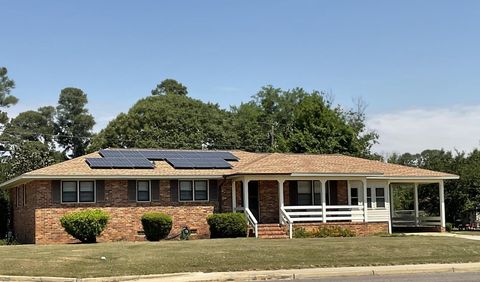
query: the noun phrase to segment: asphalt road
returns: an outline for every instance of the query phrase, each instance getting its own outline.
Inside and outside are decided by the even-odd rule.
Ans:
[[[294,281],[311,282],[317,281],[324,282],[338,282],[342,281],[363,282],[368,282],[372,281],[377,282],[407,282],[414,281],[437,282],[453,282],[462,281],[471,282],[476,281],[474,282],[480,281],[480,272],[460,272],[458,273],[440,273],[418,274],[390,275],[366,276],[344,277],[327,278],[315,279],[293,280]]]

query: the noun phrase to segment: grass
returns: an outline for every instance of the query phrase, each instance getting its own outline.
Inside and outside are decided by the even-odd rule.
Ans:
[[[245,239],[228,239],[181,241],[166,241],[155,243],[144,242],[138,243],[127,242],[92,244],[47,245],[41,246],[30,245],[0,246],[0,275],[11,275],[78,277],[94,277],[199,271],[203,272],[295,268],[406,264],[467,262],[480,262],[480,242],[471,240],[442,237],[407,236],[403,237],[328,238],[318,239],[271,240]],[[103,255],[107,260],[100,260]]]

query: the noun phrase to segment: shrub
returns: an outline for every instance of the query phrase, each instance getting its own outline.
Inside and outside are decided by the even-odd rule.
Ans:
[[[172,220],[171,216],[165,214],[160,212],[148,212],[143,215],[141,219],[142,224],[146,239],[150,241],[158,241],[167,237],[170,232],[172,228]]]
[[[63,216],[60,220],[62,226],[68,234],[79,240],[83,243],[95,243],[97,238],[105,228],[109,220],[109,215],[105,212],[101,210],[95,209],[88,209],[80,211],[68,213]]]
[[[222,213],[210,215],[207,219],[210,229],[211,238],[225,238],[246,237],[248,227],[247,222],[243,213]]]
[[[446,223],[446,224],[445,228],[447,232],[451,232],[453,228],[453,227],[452,223]]]
[[[314,238],[337,237],[355,237],[356,235],[352,230],[338,226],[324,226],[313,229],[315,230],[309,231],[305,230],[303,227],[295,228],[294,233],[294,238]]]

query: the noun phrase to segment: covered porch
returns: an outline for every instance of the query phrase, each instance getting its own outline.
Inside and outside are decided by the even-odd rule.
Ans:
[[[392,233],[392,228],[411,218],[403,214],[411,214],[393,207],[391,199],[397,189],[397,182],[386,179],[369,179],[364,176],[295,176],[253,176],[237,177],[232,179],[232,211],[237,212],[244,212],[256,237],[259,233],[259,226],[270,224],[279,224],[286,229],[288,236],[292,239],[294,226],[332,224],[354,224],[385,223],[387,232]],[[426,224],[432,226],[445,227],[443,196],[443,180],[436,180],[433,182],[439,186],[438,195],[440,200],[439,215],[435,217],[424,217],[420,211],[412,213],[417,216],[413,221],[417,227]],[[398,183],[405,185],[409,183],[415,187],[417,182],[403,180]],[[418,204],[418,192],[415,197]]]

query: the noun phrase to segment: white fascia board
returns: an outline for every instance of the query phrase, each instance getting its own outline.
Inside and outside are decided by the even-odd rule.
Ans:
[[[7,181],[0,184],[0,188],[9,188],[18,185],[18,184],[34,180],[60,180],[66,179],[70,180],[89,179],[89,180],[96,179],[136,179],[146,179],[150,180],[157,179],[224,179],[223,175],[213,175],[209,176],[203,175],[176,175],[166,176],[144,175],[109,175],[105,176],[99,175],[22,175]]]
[[[431,181],[436,180],[434,181],[447,180],[456,180],[460,178],[461,177],[454,175],[456,176],[425,176],[427,177],[416,176],[386,177],[367,177],[367,179],[372,180],[385,180],[402,182],[415,181]]]
[[[293,173],[289,176],[296,177],[383,177],[383,173]]]

